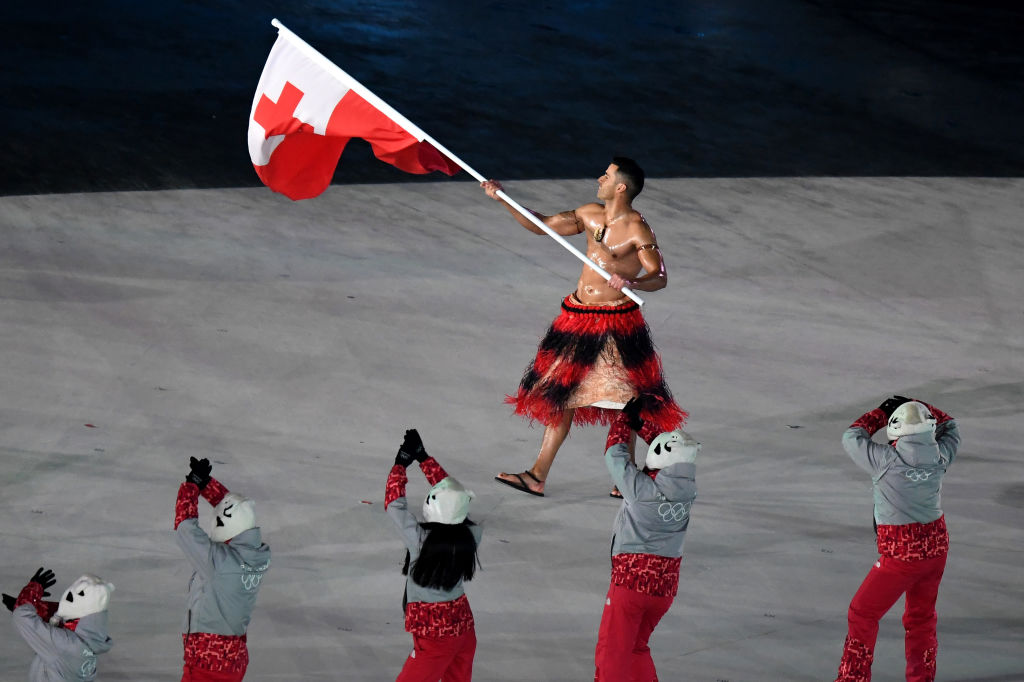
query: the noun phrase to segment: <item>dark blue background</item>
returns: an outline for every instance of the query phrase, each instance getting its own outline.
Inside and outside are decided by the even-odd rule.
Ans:
[[[274,16],[485,175],[502,178],[594,176],[615,152],[634,156],[655,176],[842,175],[1021,175],[1024,170],[1024,60],[1018,47],[1024,10],[1007,1],[704,0],[693,2],[515,2],[511,0],[402,2],[242,1],[147,3],[106,1],[56,8],[48,3],[20,5],[5,18],[1,192],[8,194],[71,191],[256,185],[244,140],[252,96],[276,32],[269,23]],[[370,157],[366,145],[353,143],[341,161],[336,182],[413,180]]]

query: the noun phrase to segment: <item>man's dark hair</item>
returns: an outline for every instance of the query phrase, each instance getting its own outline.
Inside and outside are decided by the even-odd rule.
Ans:
[[[620,156],[614,156],[611,162],[618,167],[617,175],[620,182],[626,183],[627,189],[627,198],[631,201],[642,191],[644,184],[645,174],[642,168],[631,158]]]

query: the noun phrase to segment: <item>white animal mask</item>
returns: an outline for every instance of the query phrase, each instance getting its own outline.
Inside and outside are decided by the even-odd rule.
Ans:
[[[702,445],[686,432],[681,430],[677,430],[660,434],[651,441],[646,458],[646,465],[648,469],[661,469],[679,462],[685,462],[694,463]]]
[[[455,478],[448,476],[431,488],[426,497],[423,507],[423,514],[425,522],[434,522],[446,524],[459,524],[467,518],[470,501],[475,497],[473,492],[465,489]]]
[[[910,401],[898,406],[889,419],[886,428],[887,437],[890,441],[895,440],[903,436],[932,431],[936,428],[936,419],[925,404],[915,401]]]
[[[76,580],[65,592],[60,600],[55,616],[65,621],[75,620],[94,613],[98,613],[106,610],[108,606],[110,595],[114,590],[113,584],[105,582],[95,575],[85,574]]]
[[[247,530],[256,527],[254,508],[254,502],[250,499],[236,493],[228,493],[214,509],[214,517],[211,527],[210,538],[216,542],[224,542]]]

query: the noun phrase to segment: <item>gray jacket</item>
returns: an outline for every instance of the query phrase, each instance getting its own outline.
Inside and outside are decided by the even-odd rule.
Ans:
[[[28,682],[55,682],[59,680],[69,680],[91,682],[96,679],[97,656],[110,650],[113,644],[108,628],[108,613],[105,611],[82,617],[73,631],[63,627],[49,625],[40,618],[32,604],[23,604],[13,611],[14,626],[22,637],[36,653],[29,669]]]
[[[395,524],[410,554],[409,569],[406,582],[406,598],[409,603],[418,602],[435,603],[455,600],[464,594],[463,582],[461,579],[452,590],[443,590],[421,586],[412,581],[413,566],[419,555],[421,546],[428,531],[420,526],[415,516],[409,511],[407,498],[403,496],[395,499],[387,506],[387,514]],[[478,547],[482,537],[482,527],[474,524],[468,527]]]
[[[948,467],[957,453],[960,437],[956,421],[951,419],[936,426],[935,431],[901,437],[892,445],[872,442],[870,433],[864,428],[852,426],[845,431],[842,437],[843,447],[855,463],[872,475],[875,522],[880,525],[905,525],[913,523],[930,523],[942,517],[941,500],[942,480]]]
[[[263,575],[269,568],[271,554],[269,546],[262,543],[260,529],[254,528],[242,532],[226,543],[212,541],[194,517],[181,521],[176,531],[176,540],[195,569],[189,585],[188,609],[182,632],[203,632],[229,636],[240,636],[246,633]]]
[[[692,503],[696,499],[695,463],[677,463],[660,470],[655,480],[640,470],[631,462],[627,443],[618,443],[607,449],[605,457],[607,467],[616,486],[623,496],[623,502],[614,520],[611,555],[630,553],[650,554],[673,558],[681,556]]]

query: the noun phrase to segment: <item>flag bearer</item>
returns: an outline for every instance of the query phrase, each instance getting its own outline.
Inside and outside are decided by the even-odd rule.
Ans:
[[[516,414],[546,425],[535,464],[521,473],[500,473],[496,480],[529,494],[543,496],[547,474],[572,424],[609,424],[619,409],[633,396],[644,396],[644,418],[663,433],[680,427],[687,415],[674,401],[664,380],[661,363],[638,305],[621,292],[623,288],[654,292],[667,286],[666,266],[654,234],[644,217],[631,205],[644,186],[644,172],[634,160],[616,156],[598,180],[597,198],[603,203],[591,203],[549,217],[534,211],[534,215],[555,232],[566,237],[586,232],[588,257],[612,275],[608,281],[588,266],[583,267],[576,289],[562,301],[561,312],[541,341],[534,361],[527,367],[516,395],[508,398]],[[524,228],[539,235],[545,232],[496,194],[503,187],[493,179],[482,184],[488,196],[502,202]]]

